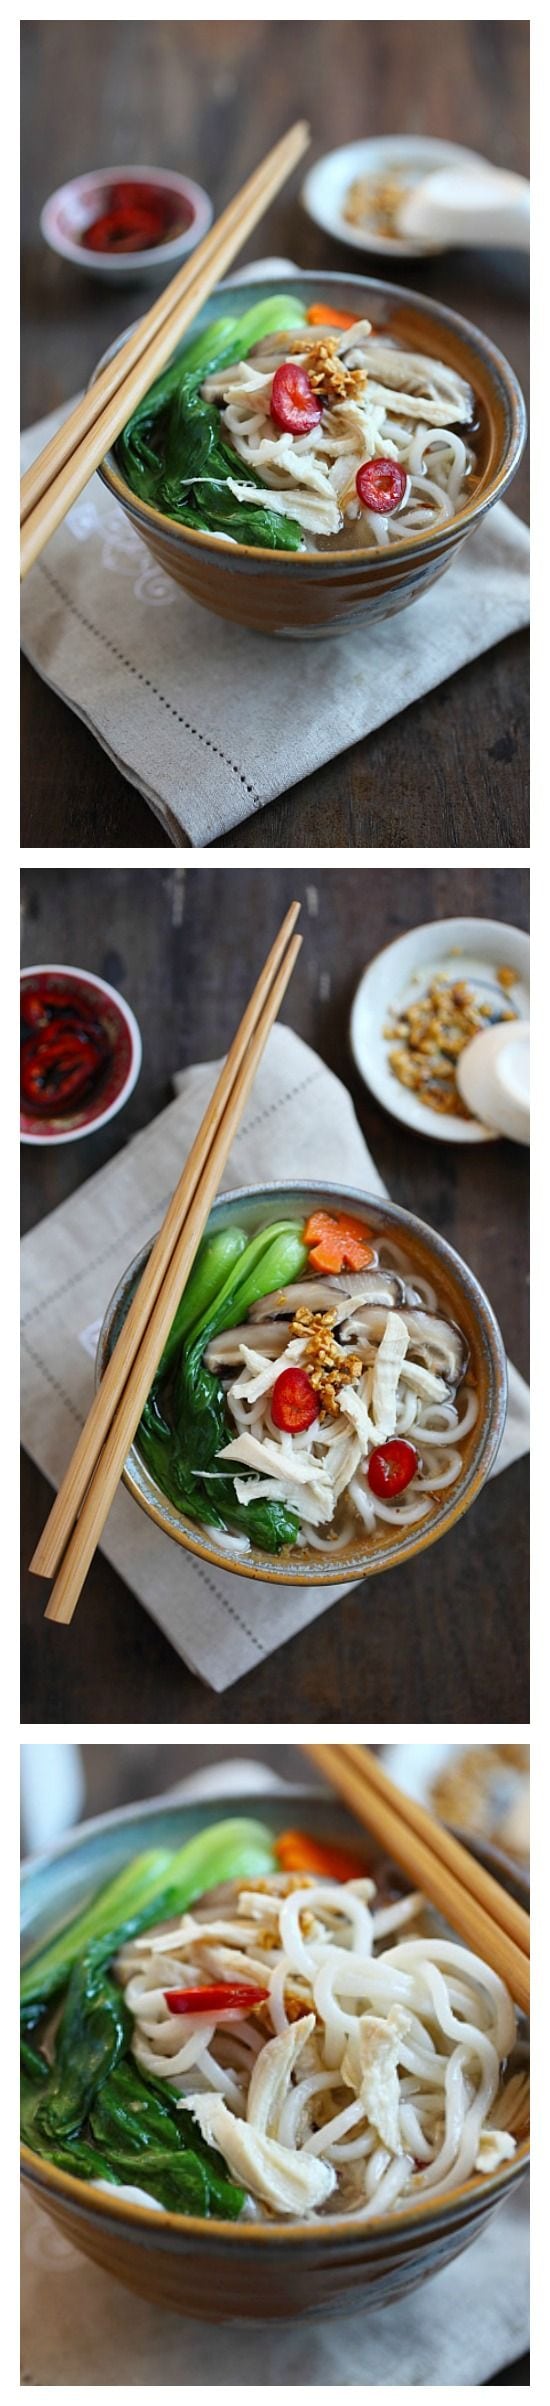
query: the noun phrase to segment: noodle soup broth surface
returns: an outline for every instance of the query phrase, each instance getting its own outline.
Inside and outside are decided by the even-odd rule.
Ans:
[[[268,1286],[242,1317],[235,1302],[212,1337],[207,1327],[199,1367],[220,1389],[226,1424],[210,1456],[206,1494],[220,1504],[221,1523],[199,1509],[197,1531],[238,1569],[265,1556],[265,1574],[323,1575],[326,1557],[353,1571],[359,1553],[367,1568],[370,1553],[385,1560],[448,1522],[475,1471],[495,1405],[488,1376],[486,1336],[466,1272],[463,1283],[418,1225],[401,1230],[380,1205],[351,1202],[347,1210],[375,1256],[365,1270],[349,1273],[349,1284],[365,1290],[367,1329],[361,1329],[362,1301],[338,1305],[333,1333],[336,1290],[329,1272],[320,1276],[311,1259],[295,1279],[277,1282],[277,1305]],[[299,1243],[312,1215],[346,1217],[345,1196],[310,1197],[300,1213],[293,1194],[278,1190],[273,1199],[232,1198],[217,1205],[210,1226],[220,1232],[237,1224],[248,1247],[283,1221]],[[400,1334],[405,1364],[397,1380],[398,1407],[381,1431],[372,1415],[377,1360],[384,1338],[391,1351]],[[318,1502],[302,1510],[312,1461],[331,1474],[338,1442],[352,1439],[350,1473],[326,1514]],[[419,1458],[400,1488],[373,1492],[376,1455],[404,1438]],[[276,1546],[245,1518],[250,1502],[271,1514],[274,1499],[299,1517],[292,1534],[281,1535]],[[313,1377],[316,1391],[305,1422],[277,1418],[275,1387],[278,1379],[283,1396],[290,1369],[290,1405]],[[132,1457],[154,1474],[159,1495],[178,1496],[140,1428]],[[182,1375],[180,1358],[173,1382],[160,1389],[160,1412],[177,1429]],[[352,1378],[327,1407],[322,1379],[330,1379],[334,1360],[338,1382],[341,1362],[352,1364]],[[235,1491],[240,1517],[223,1526],[224,1498]],[[195,1467],[193,1424],[191,1438],[179,1440],[188,1467]],[[450,1366],[442,1367],[439,1350],[441,1329],[451,1348]],[[193,1499],[181,1493],[181,1506],[194,1523]],[[376,1286],[393,1301],[376,1302]],[[248,1380],[253,1394],[234,1395]],[[415,1392],[416,1374],[429,1394]],[[364,1404],[370,1416],[367,1440],[363,1416]],[[433,1403],[434,1384],[446,1393]],[[331,1360],[323,1366],[327,1338]],[[419,1312],[422,1343],[415,1337]],[[446,1440],[434,1446],[434,1430]],[[426,1373],[425,1342],[432,1368]]]

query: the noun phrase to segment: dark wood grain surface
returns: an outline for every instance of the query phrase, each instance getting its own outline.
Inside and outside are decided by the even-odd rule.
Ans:
[[[415,1136],[379,1108],[354,1070],[348,1048],[349,1011],[355,986],[367,959],[406,928],[433,918],[472,912],[526,925],[527,877],[519,869],[360,870],[351,865],[332,871],[196,866],[133,870],[30,870],[24,873],[23,959],[79,962],[119,985],[136,1011],[144,1039],[143,1072],[125,1113],[83,1143],[42,1152],[22,1148],[23,1227],[28,1229],[102,1165],[167,1103],[174,1069],[223,1051],[280,918],[295,891],[303,902],[304,945],[282,1015],[349,1085],[366,1140],[394,1199],[431,1222],[461,1253],[490,1293],[509,1353],[522,1371],[527,1369],[527,1155],[511,1143],[466,1150]],[[312,1721],[513,1722],[527,1718],[527,1464],[523,1461],[490,1482],[456,1529],[412,1563],[365,1583],[218,1698],[190,1674],[104,1559],[97,1557],[72,1631],[63,1633],[43,1620],[44,1590],[25,1570],[51,1501],[47,1481],[23,1458],[23,1720],[285,1724]]]
[[[83,385],[102,350],[141,305],[140,291],[121,296],[78,274],[46,249],[39,232],[39,210],[52,187],[86,167],[130,160],[182,166],[206,184],[218,210],[291,118],[304,112],[313,126],[312,156],[364,133],[425,132],[458,140],[516,171],[528,171],[528,25],[521,22],[447,20],[441,23],[159,23],[34,21],[23,26],[23,423],[31,423]],[[224,845],[517,845],[527,841],[527,637],[512,637],[222,839]],[[66,706],[23,664],[23,844],[160,847],[168,843],[152,813]],[[527,263],[519,254],[453,253],[439,259],[401,263],[400,281],[441,299],[478,323],[507,354],[526,388],[528,369]],[[296,177],[247,246],[242,258],[282,254],[308,267],[360,266],[360,257],[321,234],[300,208]],[[527,468],[523,462],[513,489],[513,509],[527,515]]]

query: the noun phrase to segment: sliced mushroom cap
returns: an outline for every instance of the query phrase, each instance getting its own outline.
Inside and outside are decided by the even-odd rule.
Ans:
[[[409,1354],[419,1356],[427,1369],[445,1376],[453,1390],[464,1378],[469,1363],[469,1350],[461,1331],[456,1324],[431,1311],[415,1308],[405,1308],[403,1315],[409,1332]]]
[[[448,1387],[454,1392],[465,1376],[469,1358],[468,1348],[460,1330],[454,1323],[431,1311],[399,1304],[399,1315],[406,1327],[409,1341],[408,1359],[412,1361],[418,1358],[428,1370],[445,1378]],[[388,1318],[387,1310],[373,1305],[366,1305],[347,1317],[341,1332],[347,1342],[352,1329],[359,1339],[379,1347],[384,1336]]]
[[[250,1345],[251,1327],[249,1321],[234,1328],[219,1333],[207,1347],[204,1359],[208,1368],[212,1370],[224,1370],[242,1363],[242,1345]],[[254,1348],[268,1359],[276,1359],[280,1353],[284,1335],[280,1319],[255,1324],[254,1331]]]
[[[250,351],[247,356],[255,365],[272,359],[276,361],[297,355],[306,354],[309,347],[314,348],[326,338],[335,343],[337,353],[343,356],[345,351],[366,344],[371,334],[371,322],[365,318],[356,320],[351,328],[337,328],[329,319],[326,324],[304,322],[263,337]]]
[[[404,1282],[393,1272],[373,1267],[369,1270],[328,1278],[299,1281],[265,1296],[252,1306],[249,1317],[255,1323],[291,1316],[301,1307],[317,1312],[335,1311],[340,1322],[364,1303],[376,1304],[387,1309],[399,1306],[405,1295]]]

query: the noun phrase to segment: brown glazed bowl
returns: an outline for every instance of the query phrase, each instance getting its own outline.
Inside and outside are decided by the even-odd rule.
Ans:
[[[516,2155],[488,2177],[475,2176],[437,2203],[420,2203],[364,2225],[336,2213],[313,2223],[226,2223],[165,2214],[97,2190],[22,2148],[22,2177],[38,2203],[77,2248],[130,2288],[162,2308],[211,2321],[274,2320],[392,2304],[462,2253],[527,2169],[529,2145],[527,2109],[518,2110]],[[23,1871],[23,1958],[35,1952],[136,1853],[151,1846],[176,1846],[225,1814],[251,1813],[250,1791],[244,1799],[185,1805],[161,1798],[91,1822]],[[318,1793],[300,1800],[300,1817],[320,1840],[357,1841],[357,1826],[341,1805]],[[478,1843],[474,1851],[507,1889],[527,1903],[526,1878]],[[254,1811],[276,1831],[289,1825],[289,1797],[254,1799]],[[526,2034],[520,2023],[517,2054],[518,2069],[526,2061]],[[380,1852],[367,1841],[368,1857],[375,1871]],[[434,1930],[443,1926],[434,1914]]]
[[[323,1553],[304,1545],[296,1555],[277,1556],[251,1547],[248,1556],[232,1550],[228,1536],[220,1546],[214,1533],[201,1529],[163,1495],[134,1443],[122,1474],[130,1493],[161,1529],[194,1554],[223,1571],[288,1586],[332,1585],[358,1579],[406,1561],[453,1527],[477,1495],[488,1474],[502,1436],[507,1402],[506,1359],[501,1334],[487,1299],[474,1276],[444,1239],[403,1209],[350,1188],[301,1182],[246,1188],[218,1197],[207,1226],[212,1230],[246,1214],[246,1225],[252,1232],[269,1217],[305,1219],[314,1209],[341,1209],[344,1203],[366,1222],[368,1230],[394,1240],[409,1256],[414,1273],[435,1285],[448,1317],[462,1328],[470,1353],[470,1370],[481,1398],[478,1420],[463,1442],[463,1470],[452,1489],[443,1491],[431,1519],[398,1533],[392,1524],[382,1524],[382,1532],[370,1538],[363,1529],[349,1546]],[[125,1271],[106,1310],[98,1342],[96,1384],[101,1378],[151,1247],[147,1245]]]
[[[420,532],[385,551],[372,542],[362,548],[288,554],[235,544],[179,525],[131,493],[110,451],[99,472],[162,568],[204,607],[255,632],[296,637],[342,633],[391,616],[422,594],[450,566],[457,549],[508,487],[517,469],[525,440],[526,420],[522,392],[507,361],[485,335],[443,305],[377,279],[337,274],[300,274],[286,280],[306,307],[328,295],[332,306],[369,317],[376,328],[412,348],[438,357],[458,371],[474,389],[479,423],[479,475],[475,491],[444,529],[431,535]],[[254,301],[269,298],[284,289],[285,276],[241,284],[237,281],[221,286],[197,319],[197,331],[224,309],[240,314]]]

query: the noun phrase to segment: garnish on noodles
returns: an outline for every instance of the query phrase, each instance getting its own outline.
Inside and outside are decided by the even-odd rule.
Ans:
[[[473,443],[475,408],[473,391],[455,369],[427,353],[412,352],[389,334],[322,303],[306,311],[297,299],[282,295],[257,304],[243,316],[215,321],[176,359],[143,400],[116,445],[116,456],[128,485],[140,497],[180,523],[259,548],[303,550],[394,544],[415,534],[441,531],[467,499],[476,465]]]
[[[465,1468],[464,1444],[476,1424],[479,1406],[464,1335],[448,1317],[436,1288],[418,1273],[403,1248],[344,1208],[314,1210],[305,1223],[291,1219],[247,1231],[232,1224],[203,1240],[137,1432],[136,1443],[161,1493],[237,1557],[255,1547],[272,1554],[307,1546],[319,1552],[341,1552],[358,1536],[375,1538],[428,1521]]]
[[[359,1857],[293,1830],[275,1837],[262,1824],[236,1822],[210,1827],[173,1856],[161,1852],[136,1859],[22,1971],[22,2135],[33,2151],[80,2178],[180,2215],[264,2221],[313,2220],[338,2212],[362,2222],[417,2203],[436,2203],[472,2177],[480,2181],[514,2156],[525,2100],[525,2075],[512,2059],[517,2035],[515,2009],[501,1978],[439,1924],[419,1893],[399,1894],[385,1867],[379,1889]]]

